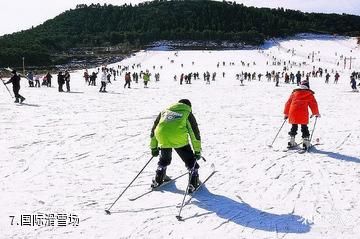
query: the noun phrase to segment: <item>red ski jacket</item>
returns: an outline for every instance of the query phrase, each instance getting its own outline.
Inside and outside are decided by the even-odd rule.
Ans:
[[[309,106],[311,110],[313,115],[319,115],[319,112],[317,102],[314,96],[314,92],[308,89],[295,89],[290,96],[288,100],[285,105],[284,113],[289,119],[289,123],[292,124],[304,124],[304,125],[308,124],[309,120],[309,115],[308,108]]]

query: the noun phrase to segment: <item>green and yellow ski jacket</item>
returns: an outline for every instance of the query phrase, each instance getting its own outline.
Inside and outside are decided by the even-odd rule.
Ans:
[[[152,128],[150,137],[151,137],[150,147],[153,149],[158,147],[161,148],[179,148],[189,144],[189,137],[190,137],[193,149],[196,152],[201,152],[201,143],[200,132],[195,118],[191,111],[191,107],[185,104],[181,103],[177,103],[172,105],[167,109],[160,113],[156,119]]]

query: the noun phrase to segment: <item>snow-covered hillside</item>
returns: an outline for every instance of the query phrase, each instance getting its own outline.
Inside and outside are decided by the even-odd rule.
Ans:
[[[52,79],[54,88],[29,88],[23,79],[20,93],[26,97],[25,105],[14,104],[3,86],[0,87],[0,210],[0,238],[288,238],[360,238],[360,232],[360,146],[360,109],[358,105],[360,94],[351,92],[349,75],[354,69],[360,71],[360,51],[354,38],[306,37],[267,43],[261,50],[212,51],[143,51],[113,66],[130,66],[130,72],[148,69],[153,74],[148,88],[144,88],[141,81],[130,89],[123,89],[123,75],[107,87],[108,93],[98,93],[100,86],[87,86],[82,77],[83,71],[71,72],[72,93],[58,93],[56,79]],[[190,98],[202,137],[203,155],[208,162],[200,162],[200,179],[206,177],[214,163],[218,172],[197,192],[189,205],[185,206],[182,212],[185,222],[179,222],[176,218],[187,182],[186,176],[160,190],[132,202],[127,199],[147,190],[155,173],[158,159],[154,159],[124,195],[111,209],[112,215],[106,215],[104,210],[109,207],[150,158],[149,141],[150,129],[158,113],[166,107],[182,98]],[[269,71],[283,72],[284,61],[294,63],[288,72],[307,71],[321,67],[331,72],[330,84],[324,84],[325,78],[310,78],[311,89],[315,91],[321,116],[318,120],[313,140],[319,143],[310,153],[282,152],[286,148],[290,124],[285,124],[272,148],[268,147],[282,124],[284,104],[297,84],[284,84],[281,78],[280,88],[262,76],[261,80],[245,81],[242,87],[234,75],[244,71],[264,74]],[[79,219],[79,226],[20,226],[21,215],[37,215],[42,214],[75,214]],[[173,160],[167,171],[171,177],[187,171],[179,157],[173,152]],[[179,85],[180,73],[199,72],[201,78],[189,84]],[[204,71],[217,72],[216,80],[206,84],[202,76]],[[333,84],[335,70],[341,74],[339,84]],[[155,82],[153,75],[160,72],[160,82]],[[131,65],[139,63],[143,67],[132,70]],[[313,129],[314,119],[310,119],[309,129]],[[345,57],[348,62],[344,70]],[[352,70],[349,64],[352,57]],[[296,141],[301,140],[299,133]],[[272,65],[276,61],[281,65]]]

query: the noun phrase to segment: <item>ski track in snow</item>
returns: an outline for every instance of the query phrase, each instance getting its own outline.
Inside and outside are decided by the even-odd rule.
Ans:
[[[58,93],[56,88],[31,89],[23,80],[21,92],[27,99],[25,105],[13,105],[4,88],[0,88],[0,146],[0,179],[1,197],[0,238],[252,238],[357,238],[360,234],[360,188],[360,160],[359,139],[360,111],[355,102],[359,101],[360,93],[350,94],[349,72],[335,66],[335,52],[348,56],[360,53],[353,39],[344,38],[283,40],[261,52],[254,50],[228,51],[179,51],[177,58],[172,51],[142,51],[120,63],[122,65],[142,64],[142,70],[149,69],[151,73],[161,72],[160,82],[155,82],[152,75],[148,90],[141,84],[132,83],[133,89],[123,89],[123,75],[107,87],[110,94],[99,94],[99,87],[86,86],[82,78],[83,70],[71,73],[71,86],[74,94]],[[158,112],[182,98],[190,98],[203,140],[203,154],[208,162],[200,162],[200,178],[204,178],[210,171],[210,164],[215,163],[217,172],[182,211],[185,222],[178,222],[175,217],[187,183],[184,177],[158,191],[132,202],[126,199],[148,189],[156,168],[155,158],[114,207],[110,216],[103,213],[130,182],[151,156],[148,147],[150,130]],[[341,75],[338,85],[324,83],[324,78],[310,78],[310,85],[315,92],[321,114],[314,135],[314,140],[318,138],[321,144],[314,147],[310,153],[282,152],[286,148],[289,125],[285,125],[271,149],[267,147],[281,125],[283,106],[295,85],[282,84],[277,88],[263,76],[261,81],[246,81],[242,88],[234,75],[243,71],[262,72],[275,69],[281,72],[282,66],[265,65],[274,56],[281,60],[306,61],[311,63],[306,56],[313,51],[324,60],[314,63],[318,67],[339,70]],[[34,214],[39,213],[71,213],[80,216],[79,226],[55,227],[22,226],[10,225],[10,215],[19,220],[21,214]],[[180,86],[173,76],[196,71],[200,72],[200,80],[193,80],[193,84]],[[175,177],[186,169],[175,152],[168,174]],[[217,72],[217,80],[208,85],[203,81],[202,72]],[[294,57],[287,51],[293,47],[298,54]],[[249,68],[241,66],[240,60],[251,63]],[[360,59],[356,59],[353,66],[359,70]],[[311,131],[314,123],[312,118],[308,126]],[[312,64],[300,69],[311,70]],[[228,66],[231,61],[237,65]]]

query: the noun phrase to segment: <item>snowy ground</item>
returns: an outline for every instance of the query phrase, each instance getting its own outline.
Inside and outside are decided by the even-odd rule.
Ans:
[[[173,52],[153,51],[141,52],[119,64],[123,65],[142,64],[142,70],[161,73],[160,82],[151,81],[149,89],[144,89],[142,84],[133,84],[133,89],[123,89],[123,77],[108,87],[109,94],[98,93],[99,87],[86,86],[81,76],[83,71],[72,73],[72,93],[58,93],[56,88],[31,89],[23,81],[21,92],[27,99],[25,105],[14,105],[4,87],[0,87],[0,190],[0,238],[290,238],[360,238],[360,187],[360,153],[359,142],[360,109],[358,105],[360,94],[350,92],[348,66],[336,65],[340,55],[357,57],[352,66],[359,71],[360,51],[354,39],[336,38],[303,38],[294,40],[280,41],[278,45],[266,45],[263,52],[257,50],[237,51],[181,51],[176,58]],[[134,184],[114,206],[110,216],[104,212],[150,158],[148,146],[151,126],[159,111],[182,98],[190,98],[202,134],[203,153],[208,162],[201,162],[200,178],[204,178],[210,170],[210,165],[214,162],[218,171],[182,212],[185,222],[178,222],[175,217],[187,182],[185,177],[168,186],[161,192],[155,192],[131,203],[128,198],[148,189],[156,167],[156,160],[152,161]],[[341,77],[338,85],[333,84],[333,74],[329,85],[324,85],[324,78],[311,79],[311,88],[315,91],[322,117],[318,121],[314,136],[321,143],[309,154],[282,152],[287,143],[288,123],[284,127],[272,149],[268,147],[283,121],[283,106],[295,85],[282,83],[279,88],[267,80],[246,82],[241,87],[234,74],[244,71],[264,73],[268,70],[281,71],[282,66],[265,65],[273,57],[287,61],[308,62],[307,66],[290,70],[311,70],[313,66],[339,70]],[[40,213],[75,214],[80,218],[79,226],[19,226],[20,215],[36,215]],[[173,80],[174,74],[196,72],[200,73],[200,80],[193,81],[192,85],[181,85]],[[175,153],[168,172],[171,177],[186,171],[185,167]],[[217,80],[208,85],[202,80],[202,73],[207,70],[217,72]],[[313,63],[307,56],[314,51],[321,60]],[[240,61],[257,63],[242,67]],[[215,67],[218,62],[226,61],[226,66]],[[297,56],[288,51],[294,48]],[[236,66],[229,66],[228,62],[235,62]],[[314,120],[308,125],[312,129]]]

